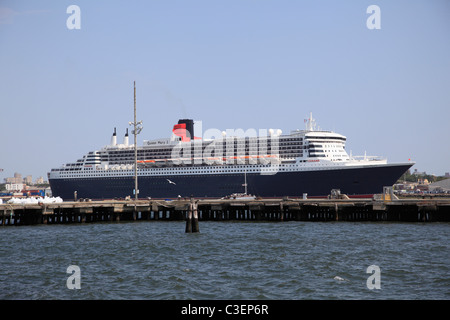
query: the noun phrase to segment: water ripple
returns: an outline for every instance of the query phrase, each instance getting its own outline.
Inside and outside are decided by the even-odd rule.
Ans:
[[[202,222],[199,234],[184,234],[184,222],[105,223],[76,225],[46,225],[3,228],[0,252],[0,299],[286,299],[450,299],[449,237],[450,225],[445,223],[420,224],[408,223],[392,223],[286,222],[280,223],[256,222]],[[374,264],[381,268],[381,290],[368,290],[366,283],[368,278],[367,267]],[[69,265],[78,265],[81,270],[81,290],[71,290],[65,285],[69,275],[66,271]]]

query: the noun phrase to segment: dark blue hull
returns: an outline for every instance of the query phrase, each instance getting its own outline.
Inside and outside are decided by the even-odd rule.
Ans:
[[[371,195],[383,192],[383,186],[392,186],[412,164],[394,164],[372,167],[339,169],[327,170],[318,170],[295,172],[281,172],[271,175],[262,175],[258,173],[247,173],[247,193],[261,197],[301,197],[305,192],[310,196],[328,196],[332,189],[340,189],[342,194],[353,195]],[[244,174],[222,174],[220,175],[199,175],[144,177],[138,177],[139,198],[159,198],[194,197],[201,198],[205,197],[220,198],[231,194],[244,192]],[[105,199],[124,198],[128,196],[133,198],[134,182],[133,177],[115,177],[110,178],[56,179],[49,179],[53,195],[58,196],[65,200],[73,200],[75,190],[78,198]],[[169,183],[168,179],[176,184]]]

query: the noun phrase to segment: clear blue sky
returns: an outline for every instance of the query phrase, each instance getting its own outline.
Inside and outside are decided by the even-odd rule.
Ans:
[[[51,168],[76,159],[109,143],[113,128],[117,126],[119,143],[133,116],[133,80],[137,85],[138,120],[143,120],[144,128],[138,140],[168,137],[174,124],[182,117],[202,120],[203,128],[234,129],[280,128],[285,132],[304,127],[304,120],[311,111],[321,128],[332,130],[348,136],[347,152],[384,156],[391,162],[416,161],[415,169],[440,175],[450,171],[450,0],[395,1],[250,0],[48,1],[0,1],[0,169],[0,182],[17,172],[23,175],[44,176]],[[381,10],[381,30],[369,30],[366,25],[368,5],[377,4]],[[66,25],[68,5],[77,4],[81,10],[81,29],[69,30]]]

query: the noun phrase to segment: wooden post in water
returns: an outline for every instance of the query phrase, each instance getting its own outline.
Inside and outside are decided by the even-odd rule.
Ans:
[[[135,200],[134,208],[132,216],[133,217],[133,221],[136,221],[137,219],[137,213],[136,206],[136,202]]]
[[[187,215],[186,221],[186,225],[185,232],[187,233],[191,233],[192,231],[192,218],[193,212],[192,207],[192,201],[190,205],[189,204],[189,209]]]
[[[198,213],[198,201],[194,201],[196,202],[192,202],[193,208],[193,213],[192,228],[192,232],[199,232],[199,228]]]
[[[198,211],[198,203],[191,197],[188,214],[186,221],[186,227],[185,232],[188,233],[194,233],[199,232]]]

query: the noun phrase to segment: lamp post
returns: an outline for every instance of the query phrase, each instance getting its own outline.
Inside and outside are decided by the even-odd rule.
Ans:
[[[143,128],[142,123],[142,121],[137,122],[136,119],[136,85],[134,80],[134,122],[129,122],[129,126],[134,126],[134,130],[131,131],[134,135],[134,179],[135,185],[134,183],[135,204],[135,212],[136,210],[136,202],[138,199],[138,194],[139,192],[138,187],[137,166],[137,134],[139,134]]]

